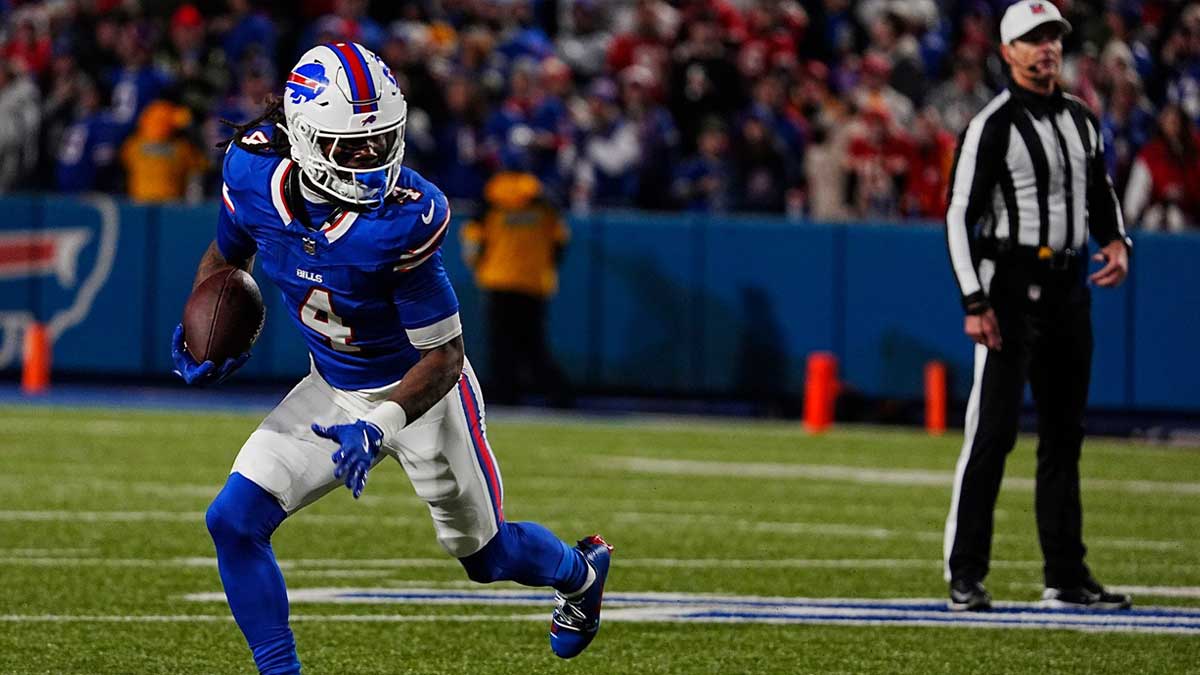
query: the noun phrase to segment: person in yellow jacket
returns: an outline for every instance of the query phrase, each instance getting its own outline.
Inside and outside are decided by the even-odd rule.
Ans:
[[[180,134],[180,130],[190,123],[190,113],[187,109],[169,102],[160,100],[150,103],[139,117],[137,130],[121,147],[121,160],[126,171],[128,195],[136,202],[166,202],[187,199],[194,201],[199,198],[201,176],[207,162],[199,148]]]
[[[566,407],[573,403],[566,377],[552,358],[547,341],[547,306],[558,287],[558,267],[569,238],[569,231],[559,212],[546,197],[542,183],[532,174],[514,171],[502,171],[493,176],[484,187],[485,206],[478,217],[468,222],[462,232],[464,257],[485,297],[489,346],[489,400],[511,405],[520,402],[522,394],[541,391],[551,406]]]

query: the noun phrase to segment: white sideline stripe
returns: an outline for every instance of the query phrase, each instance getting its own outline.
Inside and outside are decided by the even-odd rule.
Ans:
[[[751,463],[687,460],[673,460],[627,456],[623,457],[608,457],[597,460],[597,466],[609,469],[616,468],[638,473],[734,477],[843,481],[864,484],[944,487],[952,485],[953,473],[944,471],[905,469],[889,469],[834,465],[789,464],[779,463]],[[1200,482],[1092,479],[1083,479],[1084,488],[1138,493],[1200,495]],[[1036,481],[1026,478],[1010,477],[1004,479],[1004,487],[1033,491]]]
[[[489,615],[464,615],[448,614],[410,615],[400,614],[378,615],[316,615],[292,614],[288,619],[293,622],[365,623],[448,622],[464,623],[522,621],[546,621],[546,613],[540,612],[536,614]],[[48,615],[0,615],[0,622],[10,623],[233,623],[232,615]]]
[[[634,512],[614,512],[613,518],[618,521],[637,523],[669,523],[677,526],[689,524],[719,524],[742,531],[764,532],[794,535],[799,534],[811,534],[857,538],[884,539],[902,538],[923,541],[943,541],[943,534],[939,531],[926,531],[863,526],[843,523],[828,523],[763,521],[733,518],[716,514],[687,514],[656,512]],[[1120,538],[1091,537],[1088,544],[1105,548],[1163,551],[1183,549],[1184,542],[1172,540],[1147,540]],[[1027,541],[1029,536],[1021,535],[996,534],[994,541]]]
[[[205,516],[204,512],[176,511],[85,511],[62,510],[0,510],[0,522],[183,522],[203,522]],[[312,524],[369,524],[375,527],[386,524],[395,525],[404,525],[427,522],[427,518],[414,516],[390,515],[384,518],[369,516],[326,514],[305,514],[299,521]]]
[[[1157,597],[1178,598],[1200,598],[1200,587],[1196,586],[1188,587],[1153,586],[1142,586],[1123,585],[1119,586],[1113,586],[1109,589],[1116,592]]]

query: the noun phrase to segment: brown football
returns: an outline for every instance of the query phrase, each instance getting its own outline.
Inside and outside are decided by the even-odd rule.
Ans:
[[[265,319],[265,309],[260,291],[252,276],[241,269],[231,267],[212,274],[193,290],[185,306],[183,318],[184,337],[187,350],[198,363],[210,360],[219,365],[227,358],[238,356],[250,350],[261,330]]]

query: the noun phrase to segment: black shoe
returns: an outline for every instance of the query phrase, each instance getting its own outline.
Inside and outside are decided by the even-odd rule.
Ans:
[[[1126,610],[1131,608],[1132,600],[1129,595],[1109,592],[1093,579],[1088,578],[1082,586],[1069,588],[1059,588],[1047,587],[1043,593],[1040,605],[1045,608],[1062,609],[1116,610]]]
[[[990,610],[992,605],[992,599],[990,595],[981,583],[977,581],[956,580],[951,582],[949,591],[950,597],[948,608],[953,611],[983,611]]]

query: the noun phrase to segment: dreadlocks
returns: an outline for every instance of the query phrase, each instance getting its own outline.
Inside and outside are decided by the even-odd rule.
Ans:
[[[266,108],[261,115],[246,123],[240,125],[222,118],[220,122],[234,130],[233,135],[217,144],[217,148],[226,149],[232,143],[243,149],[256,154],[267,155],[290,156],[290,144],[286,135],[280,128],[285,122],[283,97],[271,93],[265,100]],[[269,124],[275,128],[268,143],[262,144],[248,144],[242,140],[249,132],[265,124]]]

